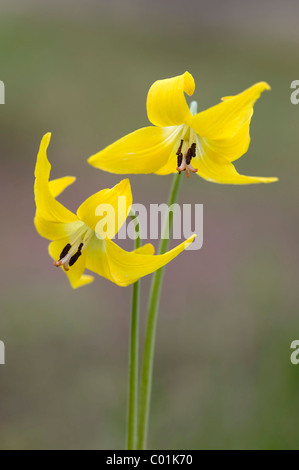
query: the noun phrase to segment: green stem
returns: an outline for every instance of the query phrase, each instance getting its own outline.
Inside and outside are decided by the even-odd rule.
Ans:
[[[137,430],[138,396],[138,359],[139,337],[139,320],[140,298],[140,281],[133,284],[131,318],[130,340],[129,363],[129,383],[127,429],[127,450],[136,450],[137,440]],[[138,235],[135,241],[135,249],[140,248],[141,242],[138,219],[135,213],[131,210],[130,215],[133,220],[135,220],[135,229]]]
[[[139,412],[138,421],[138,449],[143,451],[146,447],[148,428],[153,369],[155,342],[157,321],[164,271],[165,268],[161,268],[153,274],[149,301],[147,321],[143,355],[142,370],[140,390]],[[163,254],[168,250],[170,239],[170,234],[173,223],[173,212],[169,211],[168,216],[165,220],[160,244],[158,254]],[[169,197],[168,208],[177,201],[181,179],[181,175],[176,174],[173,179]]]

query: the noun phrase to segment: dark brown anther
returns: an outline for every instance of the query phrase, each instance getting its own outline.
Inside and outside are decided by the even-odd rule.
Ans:
[[[184,141],[182,139],[180,142],[180,145],[176,153],[176,155],[180,156],[181,154],[181,152],[183,144]]]
[[[70,267],[73,266],[78,259],[82,254],[82,253],[79,249],[71,258],[69,262],[69,265]]]
[[[83,243],[80,243],[80,244],[77,251],[71,258],[69,262],[69,265],[70,267],[73,266],[78,259],[82,254],[81,249],[82,251],[83,245]]]
[[[60,256],[59,260],[63,259],[68,253],[71,248],[71,244],[69,242],[64,248],[61,253]]]
[[[189,165],[191,161],[192,155],[192,151],[190,147],[188,150],[185,159],[186,157],[186,165]]]
[[[182,153],[179,153],[177,157],[177,166],[180,167],[182,163],[183,157]]]
[[[195,157],[196,155],[196,143],[192,143],[191,148],[191,158]]]

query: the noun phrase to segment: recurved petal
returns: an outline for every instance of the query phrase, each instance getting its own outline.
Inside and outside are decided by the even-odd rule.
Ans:
[[[76,181],[76,177],[67,176],[49,181],[49,188],[52,196],[55,198],[61,194],[68,186],[72,184]]]
[[[110,256],[107,247],[108,240],[101,240],[94,236],[90,242],[86,251],[86,268],[91,271],[111,281],[112,282],[117,283],[115,279],[114,265],[112,260],[112,266],[110,266],[111,261],[109,257]],[[150,256],[154,255],[155,250],[152,244],[149,243],[130,253],[133,256]],[[111,243],[116,246],[112,241]]]
[[[127,252],[110,240],[106,240],[106,251],[110,274],[110,280],[120,286],[126,286],[135,282],[140,278],[154,272],[155,271],[168,263],[186,248],[194,240],[195,236],[194,234],[193,236],[173,249],[166,253],[161,255],[143,254],[139,252]]]
[[[148,243],[133,251],[133,253],[137,254],[150,255],[154,255],[155,251],[155,250],[154,246],[150,243]]]
[[[75,264],[71,267],[68,272],[64,271],[63,267],[59,268],[52,268],[55,269],[62,269],[66,274],[73,289],[75,289],[84,285],[88,284],[92,282],[94,278],[93,276],[83,274],[85,270],[86,264],[86,251],[83,251],[82,254]],[[56,262],[59,258],[61,252],[66,245],[69,241],[69,238],[64,238],[66,239],[54,241],[49,244],[49,254]]]
[[[279,180],[275,177],[256,177],[241,175],[239,174],[232,163],[220,153],[222,149],[220,145],[217,149],[216,145],[213,146],[214,142],[208,142],[203,139],[197,139],[197,154],[196,158],[192,159],[192,165],[198,169],[198,175],[208,181],[217,183],[228,184],[239,184],[270,183]]]
[[[125,221],[128,215],[132,202],[132,194],[129,179],[125,179],[110,189],[106,189],[102,190],[90,197],[81,204],[77,211],[78,218],[82,221],[98,234],[99,237],[104,238],[113,238]]]
[[[225,97],[222,102],[189,118],[188,123],[201,137],[212,139],[229,139],[239,132],[243,125],[250,121],[253,111],[254,104],[264,90],[270,90],[270,86],[265,82],[259,82],[237,95],[230,97]]]
[[[180,131],[180,128],[174,127],[145,127],[131,133],[115,142],[88,159],[88,163],[97,168],[106,171],[118,174],[129,174],[150,173],[154,172],[163,166],[167,161],[177,135]]]
[[[34,188],[35,194],[35,199],[37,211],[37,215],[46,220],[57,222],[69,223],[77,220],[76,215],[71,212],[56,200],[52,193],[59,190],[59,192],[67,186],[66,182],[70,183],[70,180],[52,184],[52,190],[49,183],[51,167],[47,157],[47,149],[49,145],[51,137],[51,133],[47,133],[42,139],[37,159],[35,170],[35,184]]]
[[[155,125],[160,127],[181,125],[191,118],[191,114],[185,98],[184,92],[191,97],[195,89],[195,83],[193,77],[189,72],[185,72],[184,74],[170,78],[156,81],[151,87],[148,93],[147,100],[147,111],[149,120]]]
[[[107,248],[107,240],[101,240],[94,236],[90,242],[86,251],[86,267],[91,271],[111,281],[111,282],[115,282],[115,276],[113,270],[113,262],[112,265],[112,271],[111,269],[109,255]],[[155,250],[152,244],[149,243],[130,253],[133,255],[139,256],[141,255],[146,256],[150,256],[154,255]],[[111,243],[116,246],[112,241]]]

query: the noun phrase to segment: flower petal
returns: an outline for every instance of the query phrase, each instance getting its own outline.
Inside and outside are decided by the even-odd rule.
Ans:
[[[100,219],[104,216],[107,224],[107,229],[106,231],[112,239],[119,230],[127,218],[132,202],[132,194],[129,179],[125,179],[110,189],[106,189],[102,190],[90,197],[81,204],[77,211],[78,218],[82,221],[98,234],[102,238],[106,238],[99,227],[100,223]]]
[[[115,283],[115,276],[113,270],[113,262],[111,267],[110,263],[111,261],[109,257],[109,253],[107,249],[107,242],[111,243],[115,246],[118,246],[113,243],[107,240],[101,240],[94,236],[91,240],[86,251],[86,268],[91,271]],[[130,253],[133,257],[142,255],[145,256],[152,256],[155,250],[152,244],[149,243]]]
[[[112,275],[110,271],[109,261],[107,256],[106,245],[107,240],[101,240],[95,235],[90,241],[86,250],[86,268],[91,271],[111,281],[113,281]]]
[[[76,181],[76,177],[67,176],[65,177],[64,177],[49,181],[49,188],[52,196],[55,198],[61,194],[68,186],[72,184]]]
[[[176,153],[178,149],[179,145],[179,140],[177,140],[169,155],[169,157],[165,165],[156,171],[155,170],[155,174],[161,175],[165,175],[178,172],[177,171],[177,157]]]
[[[86,264],[86,249],[77,261],[67,272],[61,266],[61,268],[66,274],[72,287],[75,289],[84,285],[88,284],[92,282],[94,278],[93,276],[83,274],[85,270]],[[70,241],[66,237],[65,239],[51,242],[49,245],[49,254],[54,260],[58,260],[61,252],[66,245]]]
[[[264,90],[269,90],[270,86],[265,82],[259,82],[241,93],[232,97],[225,97],[222,102],[189,118],[188,123],[201,137],[212,139],[229,139],[239,132],[243,125],[249,122],[253,113],[253,106],[256,101]]]
[[[192,161],[193,166],[198,169],[198,175],[211,182],[226,184],[242,184],[265,183],[269,183],[277,181],[277,178],[255,177],[240,175],[236,170],[233,164],[229,161],[225,152],[227,151],[230,146],[222,148],[218,141],[218,148],[214,141],[209,141],[206,139],[197,138],[197,156]],[[237,142],[235,147],[238,147]]]
[[[150,243],[148,243],[133,251],[133,253],[138,254],[150,255],[154,255],[155,251],[155,250],[154,246]]]
[[[107,240],[101,240],[95,235],[90,241],[86,250],[86,268],[95,273],[109,280],[110,281],[114,282],[112,272],[111,274],[109,262],[107,254],[106,245]]]
[[[168,263],[184,250],[194,240],[195,236],[194,235],[187,240],[168,252],[162,255],[143,254],[134,252],[127,252],[110,240],[106,240],[106,253],[110,271],[111,280],[119,286],[127,286],[137,281],[138,279],[155,271]]]
[[[248,149],[250,142],[250,137],[249,128],[250,122],[246,122],[234,136],[228,139],[221,139],[215,140],[203,138],[199,137],[199,144],[200,148],[204,149],[204,152],[209,154],[211,159],[215,158],[216,160],[220,158],[220,156],[227,161],[231,162],[236,160],[246,153]]]
[[[180,130],[176,127],[146,127],[138,130],[125,136],[98,153],[92,156],[88,159],[88,163],[93,166],[102,170],[118,174],[128,174],[151,173],[162,167],[167,161],[177,135]]]
[[[36,214],[34,221],[35,226],[38,233],[43,237],[49,240],[58,240],[70,236],[84,224],[78,220],[74,222],[67,223],[55,222],[47,220]]]
[[[162,127],[180,125],[184,123],[192,117],[187,103],[185,97],[184,93],[190,96],[192,95],[195,89],[195,85],[193,77],[189,72],[185,72],[184,74],[171,78],[156,81],[151,87],[148,93],[147,100],[147,111],[149,120],[155,125]]]
[[[35,193],[35,199],[37,211],[37,215],[48,221],[68,223],[78,220],[75,214],[74,214],[57,201],[51,192],[49,181],[51,166],[47,157],[47,149],[52,135],[49,133],[43,137],[37,158],[35,170],[35,185],[34,189]],[[54,193],[62,190],[63,186],[66,187],[66,181],[63,183],[55,183],[51,186]]]

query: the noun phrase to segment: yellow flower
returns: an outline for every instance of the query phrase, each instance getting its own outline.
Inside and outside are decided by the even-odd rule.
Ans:
[[[195,88],[194,79],[188,71],[181,75],[173,78],[156,81],[150,88],[147,99],[147,108],[148,118],[154,126],[142,128],[126,136],[89,158],[88,162],[93,166],[103,170],[119,174],[140,173],[155,173],[161,175],[184,171],[189,177],[191,172],[196,172],[204,179],[215,183],[234,184],[268,183],[277,181],[278,178],[252,177],[241,175],[237,172],[232,162],[241,157],[248,149],[250,140],[249,129],[254,104],[264,90],[270,90],[269,84],[262,82],[257,83],[240,94],[223,98],[221,103],[195,115],[197,104],[193,102],[189,110],[184,93],[191,96]]]
[[[148,244],[132,252],[127,252],[115,244],[111,239],[119,230],[125,221],[132,204],[132,196],[129,179],[125,179],[111,189],[105,189],[93,195],[82,203],[75,214],[70,211],[55,199],[64,189],[75,181],[75,177],[65,177],[49,181],[51,166],[47,157],[47,150],[52,135],[48,133],[43,137],[37,159],[35,171],[35,191],[36,213],[34,221],[37,230],[40,235],[52,241],[49,246],[49,254],[55,260],[53,265],[64,268],[73,289],[94,281],[92,276],[84,274],[86,268],[106,278],[120,286],[126,286],[137,281],[141,277],[151,273],[168,263],[186,248],[195,239],[194,235],[170,251],[162,255],[153,256],[154,246]],[[109,233],[109,238],[103,236],[104,231],[99,224],[100,219],[97,210],[101,205],[110,206],[113,210],[107,212],[107,224],[110,228]],[[118,204],[121,197],[122,205]]]

